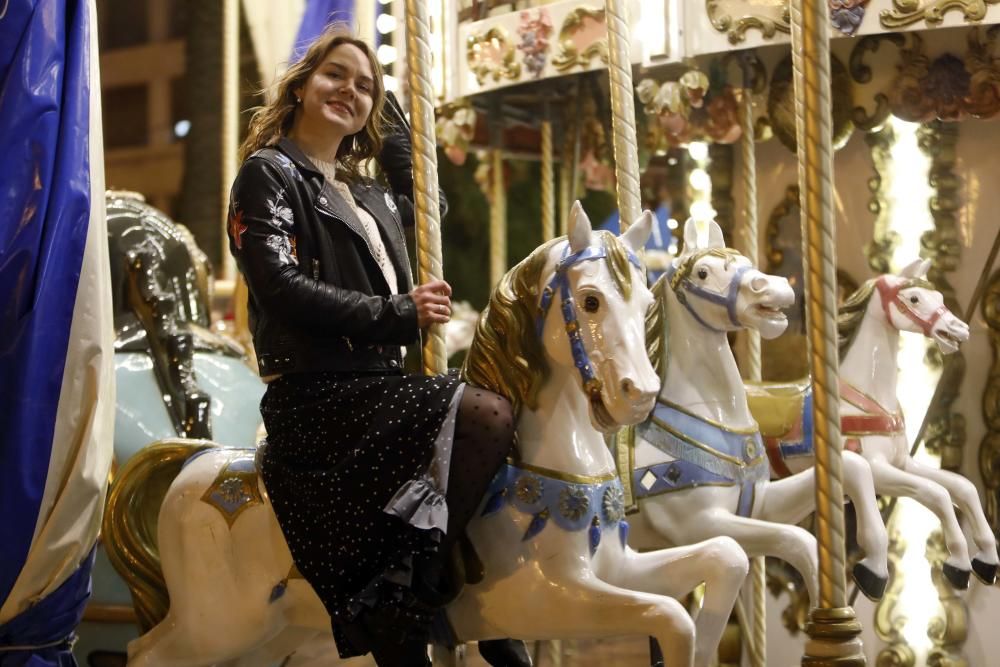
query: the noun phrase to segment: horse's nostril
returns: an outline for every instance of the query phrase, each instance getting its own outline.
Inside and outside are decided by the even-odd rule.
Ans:
[[[626,378],[621,381],[621,389],[627,396],[633,393],[635,389],[634,383],[630,379]]]
[[[753,291],[758,292],[762,292],[767,288],[768,282],[763,276],[758,275],[752,278],[750,282],[750,286]]]

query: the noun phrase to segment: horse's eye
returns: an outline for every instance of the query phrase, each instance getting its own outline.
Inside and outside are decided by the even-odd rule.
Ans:
[[[583,305],[585,311],[591,313],[595,313],[599,310],[600,306],[600,301],[595,295],[589,295],[585,297]]]
[[[699,279],[704,280],[707,278],[708,274],[707,270],[704,268],[700,268],[697,273]]]
[[[910,302],[913,304],[917,304],[919,302],[919,298],[916,296],[911,296],[910,298]]]

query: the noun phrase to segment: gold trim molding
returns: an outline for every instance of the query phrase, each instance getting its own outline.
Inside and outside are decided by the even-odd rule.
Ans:
[[[467,64],[476,77],[477,82],[481,87],[490,76],[494,82],[498,82],[505,78],[514,81],[521,77],[521,64],[516,62],[516,50],[507,33],[502,27],[493,27],[485,33],[470,35],[467,39],[466,46]]]
[[[791,30],[789,6],[787,2],[780,5],[759,0],[706,0],[706,12],[713,27],[718,31],[726,34],[730,43],[735,45],[744,41],[749,30],[759,30],[764,39],[770,40],[779,32],[789,35]],[[737,18],[733,16],[738,14],[743,14]]]
[[[876,667],[915,667],[916,655],[903,636],[902,631],[905,624],[905,617],[897,612],[900,594],[904,586],[904,574],[899,565],[906,546],[894,519],[890,523],[888,557],[889,585],[883,597],[876,605],[874,615],[874,628],[878,637],[889,645],[878,653],[875,663]]]
[[[864,134],[864,139],[869,148],[875,174],[868,180],[868,187],[871,194],[868,207],[870,212],[875,216],[872,240],[863,247],[870,267],[876,274],[891,274],[890,263],[893,252],[900,242],[899,234],[889,228],[891,202],[886,198],[885,183],[891,182],[892,162],[890,151],[896,139],[892,125],[886,124],[880,130]]]
[[[574,36],[583,29],[585,23],[588,19],[604,26],[606,32],[606,14],[603,8],[578,7],[568,14],[564,20],[559,33],[558,42],[558,51],[551,64],[560,72],[565,72],[575,67],[586,68],[595,57],[599,57],[606,66],[609,62],[608,43],[606,36],[580,48],[574,41]]]
[[[950,11],[961,11],[964,19],[967,23],[977,23],[986,17],[987,5],[997,4],[1000,0],[893,0],[891,9],[883,10],[879,16],[880,24],[886,29],[897,29],[912,25],[923,20],[928,27],[934,27],[942,22],[946,13]]]

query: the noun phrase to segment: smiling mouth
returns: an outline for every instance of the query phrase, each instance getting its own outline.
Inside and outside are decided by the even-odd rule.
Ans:
[[[761,318],[774,321],[783,321],[787,320],[787,316],[781,309],[761,304],[758,304],[753,307],[755,311]]]
[[[353,111],[346,105],[340,102],[328,102],[327,105],[333,108],[341,111],[346,114],[353,116]]]
[[[944,341],[953,345],[956,347],[960,346],[963,341],[957,338],[957,337],[946,331],[942,331],[938,333],[938,337]]]

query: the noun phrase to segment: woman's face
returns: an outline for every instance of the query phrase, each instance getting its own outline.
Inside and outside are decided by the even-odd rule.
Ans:
[[[301,121],[311,126],[314,131],[331,131],[341,138],[359,132],[365,125],[373,107],[375,87],[371,65],[365,53],[353,44],[340,44],[329,51],[321,63],[300,88],[293,91],[301,100]]]

